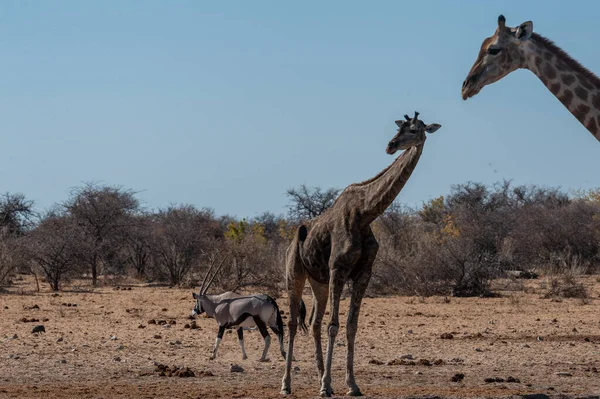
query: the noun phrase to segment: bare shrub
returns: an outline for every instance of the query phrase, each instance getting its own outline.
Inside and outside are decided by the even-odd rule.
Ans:
[[[219,229],[211,210],[199,210],[189,204],[179,206],[172,206],[166,209],[158,211],[153,217],[152,246],[152,252],[153,262],[159,279],[166,277],[171,285],[181,285],[192,269],[200,266],[201,260],[214,237],[220,235]]]
[[[34,231],[31,232],[23,242],[25,246],[25,251],[35,266],[33,267],[39,268],[45,277],[45,281],[49,284],[53,291],[58,291],[61,285],[69,275],[76,268],[78,237],[75,230],[75,222],[70,216],[55,212],[49,212],[41,221]]]
[[[92,285],[96,286],[100,265],[104,264],[115,267],[115,262],[124,262],[117,258],[123,241],[119,239],[131,222],[131,216],[139,209],[139,203],[133,191],[114,186],[103,186],[92,183],[86,183],[81,187],[75,188],[71,193],[70,197],[63,205],[69,215],[75,220],[77,228],[80,234],[77,240],[80,260],[90,266],[92,278]]]
[[[332,206],[340,191],[339,189],[331,188],[323,190],[321,187],[308,187],[304,184],[296,189],[288,189],[286,194],[289,197],[288,214],[291,219],[298,222],[316,217]]]
[[[551,278],[548,292],[544,296],[544,298],[554,298],[558,297],[567,298],[576,298],[584,300],[589,299],[589,294],[587,288],[581,283],[576,281],[574,277],[567,274],[560,277],[555,277]]]

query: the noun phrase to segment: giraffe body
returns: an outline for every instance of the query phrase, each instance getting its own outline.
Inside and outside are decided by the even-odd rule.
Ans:
[[[288,290],[290,311],[288,352],[285,372],[282,383],[282,393],[291,394],[291,367],[294,339],[297,327],[296,313],[305,283],[308,279],[313,293],[315,312],[311,325],[315,347],[315,355],[322,396],[331,396],[333,392],[331,381],[331,366],[335,341],[339,328],[339,306],[341,294],[345,284],[349,283],[350,301],[346,330],[347,345],[346,370],[346,383],[349,389],[348,395],[357,396],[362,395],[354,376],[354,345],[361,302],[371,277],[372,268],[379,246],[371,229],[370,225],[395,199],[412,173],[422,153],[426,131],[432,133],[441,126],[436,124],[426,125],[418,119],[416,113],[414,118],[405,117],[407,121],[396,121],[398,132],[388,145],[386,152],[392,154],[401,149],[407,150],[389,166],[372,179],[348,186],[339,196],[332,207],[319,216],[300,226],[286,254],[286,281]],[[327,332],[328,336],[327,352],[324,360],[321,345],[321,324],[329,300],[330,315]]]

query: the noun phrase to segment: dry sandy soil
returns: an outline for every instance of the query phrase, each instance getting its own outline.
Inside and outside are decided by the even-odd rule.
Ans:
[[[214,319],[198,318],[198,329],[184,328],[194,303],[190,290],[132,285],[130,290],[116,290],[109,286],[86,292],[36,293],[31,281],[23,279],[6,293],[0,294],[0,397],[42,398],[203,398],[278,397],[284,365],[276,344],[271,346],[269,362],[258,362],[263,344],[260,334],[254,331],[246,333],[246,348],[250,359],[242,361],[236,334],[226,334],[216,360],[208,360],[217,329]],[[527,282],[527,291],[504,291],[501,298],[423,298],[412,297],[366,298],[360,318],[356,364],[357,380],[364,394],[371,397],[437,396],[444,397],[503,397],[536,393],[550,396],[596,394],[600,391],[600,302],[597,298],[600,285],[595,278],[585,278],[591,298],[587,303],[574,299],[553,300],[541,298],[546,289],[544,279]],[[299,335],[295,353],[297,369],[292,379],[293,397],[316,397],[320,388],[312,358],[313,345],[311,336]],[[347,390],[344,381],[345,335],[342,328],[334,356],[334,390],[342,395]],[[159,376],[154,363],[190,367],[196,377]],[[32,327],[39,324],[45,325],[46,334],[31,334]],[[486,378],[513,378],[520,382],[485,382]],[[165,325],[148,324],[149,319],[177,322]],[[230,373],[231,364],[242,365],[244,372]],[[458,373],[465,374],[461,382],[450,381]],[[284,310],[287,301],[282,298],[277,301]],[[451,333],[452,339],[441,339],[442,333]],[[348,302],[344,299],[341,312],[345,314]],[[22,318],[41,320],[37,322],[23,322]],[[506,287],[507,282],[495,282]]]

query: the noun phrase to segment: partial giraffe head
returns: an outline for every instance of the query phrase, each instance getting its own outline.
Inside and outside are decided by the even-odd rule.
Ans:
[[[506,27],[504,16],[500,15],[498,18],[498,26],[494,34],[484,40],[476,60],[462,86],[462,98],[465,100],[479,93],[482,88],[499,80],[516,69],[524,67],[525,59],[521,50],[521,45],[525,42],[530,39],[533,31],[533,25],[531,21],[527,21],[514,28]]]
[[[440,124],[431,124],[427,125],[422,121],[418,119],[419,112],[415,112],[414,118],[410,118],[408,115],[404,115],[405,120],[400,120],[394,121],[398,127],[397,133],[388,144],[386,151],[389,154],[393,154],[399,150],[405,150],[411,147],[422,144],[426,140],[425,132],[429,133],[433,133],[438,130],[441,126]]]

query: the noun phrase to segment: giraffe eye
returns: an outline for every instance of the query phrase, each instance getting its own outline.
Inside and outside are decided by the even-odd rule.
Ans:
[[[487,53],[490,55],[496,55],[502,50],[501,48],[491,47],[489,49],[488,47]]]

